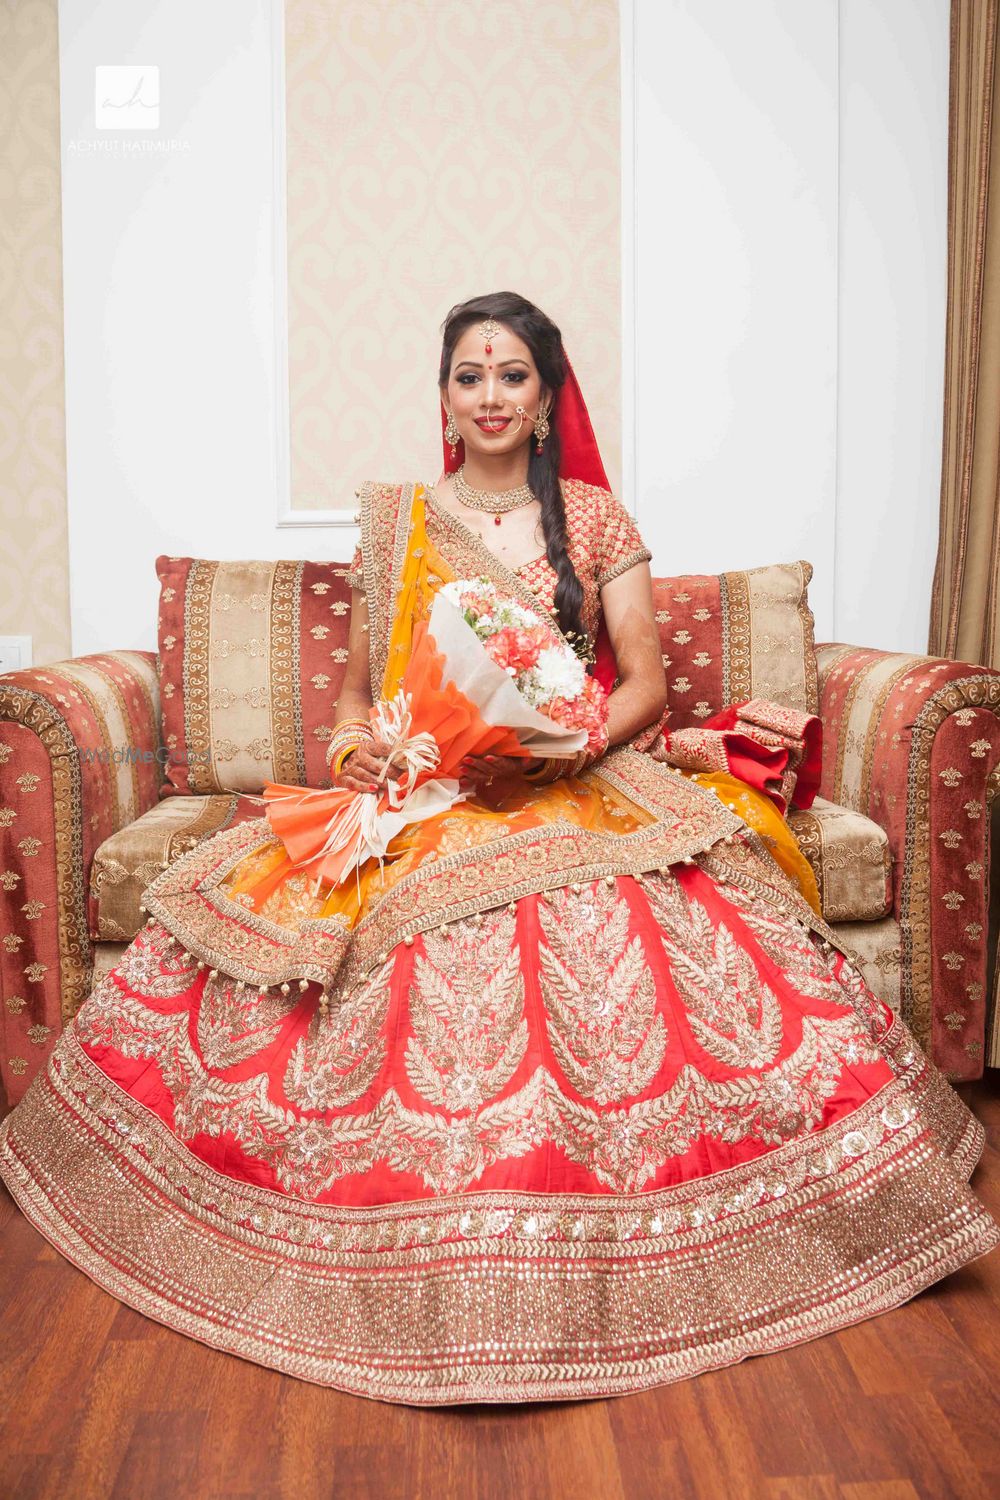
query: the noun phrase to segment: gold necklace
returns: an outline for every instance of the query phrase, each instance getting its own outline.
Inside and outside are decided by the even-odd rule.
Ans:
[[[529,484],[525,484],[508,490],[498,491],[478,490],[469,485],[464,476],[464,463],[453,475],[454,492],[457,498],[470,508],[494,514],[495,525],[501,525],[501,514],[530,503],[536,498]]]

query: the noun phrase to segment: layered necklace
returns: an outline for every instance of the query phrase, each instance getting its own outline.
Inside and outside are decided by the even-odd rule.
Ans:
[[[475,489],[464,478],[464,464],[453,474],[453,484],[456,497],[464,504],[473,509],[494,514],[494,524],[501,525],[501,515],[530,503],[537,498],[528,483],[507,490],[495,491]]]

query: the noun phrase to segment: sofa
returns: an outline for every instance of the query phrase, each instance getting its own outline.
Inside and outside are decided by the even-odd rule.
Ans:
[[[0,676],[0,1109],[14,1106],[97,979],[115,964],[144,921],[143,891],[172,861],[218,830],[263,814],[263,782],[326,785],[325,751],[347,652],[350,588],[344,563],[160,557],[158,651],[106,651]],[[787,819],[816,875],[824,916],[872,989],[903,1015],[949,1079],[978,1078],[991,1055],[990,827],[1000,776],[1000,673],[984,666],[815,640],[807,595],[812,565],[803,560],[729,573],[654,579],[656,614],[668,683],[670,728],[695,725],[730,703],[765,697],[820,715],[824,732],[821,792],[809,808],[790,808]]]

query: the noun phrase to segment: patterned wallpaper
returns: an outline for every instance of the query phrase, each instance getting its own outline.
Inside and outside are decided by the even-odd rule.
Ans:
[[[355,507],[354,490],[362,480],[437,479],[441,465],[436,374],[442,321],[452,304],[488,290],[514,289],[537,303],[557,322],[586,397],[611,484],[620,484],[620,153],[619,16],[615,0],[304,0],[286,0],[290,425],[293,508]]]
[[[70,654],[61,260],[59,81],[57,0],[0,0],[0,537],[0,633],[32,635],[34,665],[52,662]]]

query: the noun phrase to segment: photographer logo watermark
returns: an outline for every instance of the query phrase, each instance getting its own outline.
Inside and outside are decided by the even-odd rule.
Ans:
[[[95,124],[97,129],[119,131],[154,130],[159,128],[160,108],[159,67],[151,65],[119,64],[115,65],[97,65],[95,69]]]
[[[94,133],[70,139],[66,145],[67,158],[88,158],[95,161],[122,160],[141,161],[189,154],[192,148],[191,141],[182,135],[168,137],[160,134],[160,71],[157,65],[124,64],[95,66],[95,94]]]

